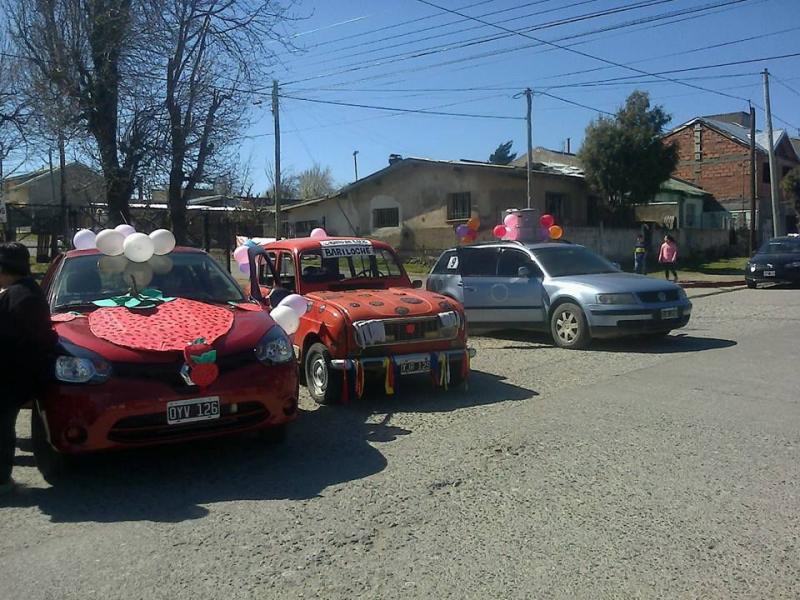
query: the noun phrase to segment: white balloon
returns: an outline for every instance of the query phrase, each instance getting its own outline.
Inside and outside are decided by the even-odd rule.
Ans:
[[[298,294],[290,294],[283,299],[277,306],[287,306],[293,310],[297,315],[298,317],[302,317],[307,312],[308,302],[304,297]]]
[[[149,259],[148,263],[152,268],[153,272],[158,275],[164,275],[170,272],[173,267],[173,262],[171,258],[167,256],[161,256],[156,254]]]
[[[318,239],[327,238],[328,236],[327,232],[324,229],[320,228],[314,228],[311,232],[309,237],[313,239]]]
[[[299,318],[293,309],[287,306],[283,306],[279,305],[270,311],[270,315],[275,322],[277,324],[289,335],[293,334],[297,329],[299,325]]]
[[[118,231],[111,229],[104,229],[96,235],[96,248],[102,253],[109,256],[120,256],[123,252],[123,245],[125,238],[123,234]]]
[[[142,262],[140,263],[129,263],[125,269],[123,274],[123,278],[125,282],[130,284],[133,280],[137,289],[140,291],[148,285],[149,285],[153,278],[154,272],[149,263]]]
[[[125,238],[123,245],[124,254],[130,261],[138,263],[143,263],[149,260],[154,255],[154,245],[152,240],[146,235],[142,233],[134,233]]]
[[[96,236],[93,231],[86,229],[81,229],[74,234],[73,241],[74,248],[78,250],[86,250],[96,248]]]
[[[157,255],[164,255],[170,253],[175,248],[176,240],[172,232],[165,229],[159,229],[152,232],[149,236],[154,245],[154,253]]]
[[[131,264],[129,260],[120,254],[116,256],[101,256],[98,262],[98,267],[101,273],[111,275],[121,273]]]
[[[117,226],[116,225],[115,230],[121,233],[125,238],[134,233],[135,233],[135,228],[130,225],[126,224],[121,224]]]

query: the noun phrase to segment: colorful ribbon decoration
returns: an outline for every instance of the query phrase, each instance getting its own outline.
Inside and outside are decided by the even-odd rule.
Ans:
[[[385,372],[385,391],[387,395],[393,395],[395,392],[395,377],[393,360],[387,357],[383,361],[383,365]]]
[[[438,355],[435,353],[431,353],[430,358],[431,372],[430,370],[432,381],[434,386],[438,386],[439,380],[439,366]]]
[[[360,360],[354,360],[355,378],[355,395],[358,400],[363,396],[365,376],[363,366]]]
[[[343,373],[342,384],[342,396],[341,400],[342,404],[349,404],[350,398],[350,388],[348,379],[348,375],[349,367],[347,367],[341,372]]]

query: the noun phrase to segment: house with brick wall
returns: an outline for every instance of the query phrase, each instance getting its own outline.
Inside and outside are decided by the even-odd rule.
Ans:
[[[664,143],[675,143],[678,149],[679,161],[673,176],[700,188],[711,194],[724,210],[731,228],[749,228],[750,216],[750,117],[748,113],[741,112],[695,118],[675,128],[663,137]],[[764,231],[771,230],[772,218],[770,176],[766,132],[756,132],[756,160],[757,226]],[[777,168],[781,178],[796,166],[800,165],[800,155],[785,130],[773,130],[773,145],[775,149]],[[796,225],[793,210],[782,197],[782,209],[780,218],[784,220],[784,228],[794,232]]]

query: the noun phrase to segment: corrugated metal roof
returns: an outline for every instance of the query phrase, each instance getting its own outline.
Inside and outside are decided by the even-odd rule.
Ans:
[[[704,117],[697,117],[673,129],[670,133],[672,133],[699,122],[703,123],[740,142],[744,145],[750,146],[750,135],[749,128],[737,124]],[[758,150],[764,153],[768,152],[767,144],[768,140],[766,132],[756,131],[756,146]],[[787,135],[785,130],[781,129],[773,129],[773,147],[777,146],[780,142],[782,137]],[[800,154],[795,147],[799,160]]]
[[[711,195],[710,193],[700,188],[680,179],[670,178],[660,186],[662,190],[679,192],[688,195],[702,197]]]

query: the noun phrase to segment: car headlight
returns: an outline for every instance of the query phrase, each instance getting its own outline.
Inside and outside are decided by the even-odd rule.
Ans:
[[[768,265],[764,264],[756,263],[751,263],[750,266],[750,271],[753,272],[757,270],[763,270],[768,268]]]
[[[258,360],[265,365],[271,365],[284,364],[294,360],[294,352],[291,342],[289,338],[280,326],[274,326],[264,336],[255,349],[255,353]]]
[[[608,305],[613,304],[635,304],[636,300],[633,293],[617,293],[613,294],[597,294],[597,304],[604,304]]]
[[[85,348],[76,345],[62,338],[59,340],[58,355],[55,362],[54,375],[58,381],[69,383],[87,383],[98,384],[107,381],[112,373],[111,364],[99,355]]]
[[[800,268],[800,261],[793,261],[795,262],[791,262],[785,265],[788,268]]]

